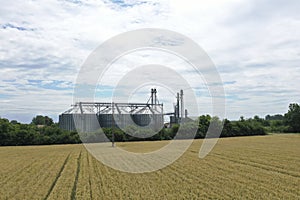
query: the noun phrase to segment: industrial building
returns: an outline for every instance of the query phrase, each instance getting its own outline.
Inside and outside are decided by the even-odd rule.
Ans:
[[[170,115],[170,124],[179,123],[185,118],[187,118],[187,112],[184,108],[183,99],[183,89],[177,95],[177,101],[174,107],[174,112],[168,113],[164,113],[163,104],[158,102],[156,89],[151,89],[151,95],[146,103],[127,103],[105,102],[78,102],[71,107],[70,109],[59,115],[59,124],[60,128],[71,131],[76,130],[82,132],[94,132],[100,127],[102,128],[115,126],[121,128],[125,128],[126,126],[134,124],[138,126],[147,127],[158,130],[164,126],[164,115]]]

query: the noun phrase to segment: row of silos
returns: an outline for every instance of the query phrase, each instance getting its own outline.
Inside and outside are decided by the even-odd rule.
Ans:
[[[71,131],[75,131],[76,130],[82,132],[93,132],[100,128],[114,127],[125,128],[130,125],[142,127],[147,127],[153,129],[161,129],[164,124],[163,114],[113,114],[115,115],[109,114],[93,114],[87,113],[89,114],[68,113],[64,113],[59,116],[59,124],[60,128]]]
[[[71,131],[89,132],[93,132],[100,128],[113,127],[125,128],[132,125],[142,127],[149,128],[157,130],[161,129],[164,125],[163,104],[160,104],[157,98],[157,89],[151,89],[151,95],[147,103],[121,103],[93,102],[79,102],[72,106],[73,107],[59,116],[59,124],[60,128]]]

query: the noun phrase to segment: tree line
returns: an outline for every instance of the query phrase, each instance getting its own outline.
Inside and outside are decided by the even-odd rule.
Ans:
[[[220,136],[215,133],[221,132],[220,137],[247,136],[256,135],[265,135],[268,133],[300,133],[300,108],[299,104],[294,103],[289,105],[289,109],[287,113],[283,115],[278,114],[273,116],[267,115],[264,119],[257,116],[247,119],[243,117],[236,121],[231,121],[227,119],[221,120],[217,117],[212,117],[209,115],[202,115],[196,120],[180,124],[173,124],[172,127],[164,127],[157,133],[150,137],[144,138],[131,136],[134,135],[138,136],[150,134],[152,130],[142,129],[132,126],[127,127],[124,131],[117,128],[104,128],[102,129],[107,137],[111,140],[114,135],[114,141],[130,141],[153,140],[169,140],[174,138],[180,129],[181,138],[191,138],[191,132],[195,131],[193,138],[218,137]],[[101,132],[97,131],[93,133],[88,133],[79,135],[76,131],[69,131],[60,129],[58,124],[53,122],[53,120],[47,116],[42,116],[40,115],[33,118],[31,124],[24,124],[20,123],[15,120],[10,121],[4,118],[0,118],[0,146],[15,145],[37,145],[60,144],[71,144],[85,142],[96,142],[100,137]]]
[[[68,144],[79,143],[81,142],[78,134],[74,131],[68,131],[60,129],[57,123],[53,123],[53,121],[50,117],[38,116],[32,119],[32,123],[28,124],[24,124],[20,123],[15,120],[10,121],[4,118],[0,118],[0,146],[31,145],[38,145],[59,144]]]

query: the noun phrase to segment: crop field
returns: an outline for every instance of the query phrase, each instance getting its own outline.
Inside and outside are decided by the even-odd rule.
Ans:
[[[203,159],[198,159],[198,153],[203,140],[195,140],[189,149],[176,161],[170,166],[154,172],[138,174],[134,174],[117,171],[102,164],[86,151],[83,145],[26,146],[22,147],[0,147],[0,199],[204,199],[208,198],[213,199],[300,199],[300,135],[293,134],[279,135],[225,138],[220,139],[214,149]],[[118,143],[119,147],[135,152],[148,152],[164,146],[169,141],[160,141],[156,142],[140,142]]]

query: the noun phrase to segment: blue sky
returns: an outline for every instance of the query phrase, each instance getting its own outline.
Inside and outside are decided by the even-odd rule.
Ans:
[[[161,1],[157,0],[147,1],[97,1],[63,0],[25,1],[1,1],[0,14],[0,67],[1,71],[0,82],[0,116],[25,122],[30,122],[33,117],[38,114],[48,115],[57,120],[58,114],[68,109],[73,102],[73,88],[80,68],[91,52],[104,41],[120,33],[141,28],[163,28],[175,31],[185,35],[198,43],[208,54],[216,66],[224,83],[224,87],[226,95],[226,117],[230,119],[237,119],[241,116],[250,117],[257,114],[263,117],[268,114],[285,113],[288,108],[288,104],[292,102],[300,102],[300,94],[299,90],[300,80],[300,2],[296,0],[215,0],[205,1],[179,0]],[[211,100],[204,86],[199,86],[197,97],[201,106],[201,114],[210,113],[209,105]],[[96,97],[105,100],[109,100],[111,83],[115,81],[118,74],[111,74],[107,79],[105,86]],[[120,61],[116,68],[122,72],[125,61]],[[146,101],[148,96],[137,96],[137,101]],[[143,58],[144,60],[156,54],[146,53]],[[161,98],[166,104],[168,100],[161,94]],[[160,60],[168,62],[162,58],[157,59]]]

